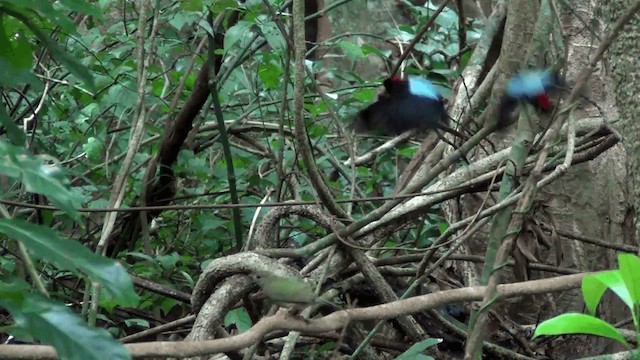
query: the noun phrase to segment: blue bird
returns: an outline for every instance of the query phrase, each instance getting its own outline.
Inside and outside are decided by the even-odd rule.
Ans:
[[[376,102],[359,112],[356,121],[356,130],[368,132],[380,132],[385,135],[396,135],[412,129],[422,130],[431,129],[444,129],[448,118],[444,106],[442,97],[435,86],[428,79],[412,76],[405,80],[395,76],[382,82],[387,93],[381,94]]]
[[[509,116],[515,108],[519,101],[526,101],[542,112],[547,114],[554,108],[549,98],[549,94],[561,88],[562,83],[557,74],[548,69],[544,70],[526,71],[515,74],[507,83],[505,95],[500,106],[499,128],[510,124]]]

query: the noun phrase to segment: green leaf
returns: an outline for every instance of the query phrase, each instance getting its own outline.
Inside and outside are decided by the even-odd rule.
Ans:
[[[275,51],[284,51],[286,48],[286,41],[283,37],[275,22],[268,22],[260,25],[260,29],[265,39],[268,43],[271,48]]]
[[[22,70],[31,69],[33,63],[32,50],[28,39],[22,31],[7,33],[5,29],[4,18],[0,16],[0,58],[2,58],[16,70]]]
[[[628,307],[633,308],[633,301],[631,295],[628,290],[625,284],[624,280],[620,271],[618,270],[612,270],[610,271],[601,272],[591,276],[596,279],[602,283],[619,297]],[[592,281],[590,277],[587,281]],[[595,286],[590,284],[589,286]]]
[[[202,9],[203,5],[202,0],[180,0],[180,6],[182,10],[187,11],[191,11],[195,12],[198,11],[202,11]]]
[[[239,21],[238,23],[227,30],[224,39],[224,49],[227,53],[231,47],[243,39],[247,39],[250,34],[250,30],[254,24],[253,22],[245,21]]]
[[[425,340],[418,342],[413,345],[403,353],[396,358],[396,360],[405,360],[422,359],[426,360],[428,359],[433,360],[433,357],[423,355],[422,352],[428,348],[435,345],[439,344],[443,339],[436,339],[430,338]]]
[[[365,56],[361,48],[357,45],[351,42],[347,41],[340,41],[337,45],[344,50],[345,54],[349,60],[353,61],[357,59],[357,58],[361,58]]]
[[[237,0],[214,0],[213,5],[210,6],[210,11],[212,11],[214,15],[216,15],[228,8],[234,9],[237,8],[238,4]]]
[[[369,89],[363,88],[357,90],[352,93],[351,97],[360,101],[365,102],[369,102],[373,101],[376,97],[376,91],[373,89]]]
[[[622,278],[633,303],[637,305],[640,304],[640,259],[637,255],[623,253],[618,256],[619,270]],[[632,312],[634,308],[632,305]]]
[[[108,294],[124,306],[134,306],[138,301],[138,296],[134,291],[131,279],[123,267],[118,262],[98,255],[90,251],[79,243],[61,238],[57,232],[47,227],[34,224],[17,219],[0,219],[0,232],[12,238],[22,242],[33,256],[39,259],[53,264],[60,269],[71,271],[75,273],[79,271],[100,282]]]
[[[102,153],[102,142],[98,141],[95,137],[88,137],[86,143],[82,145],[83,150],[86,154],[89,160],[99,160]]]
[[[596,277],[592,275],[586,275],[582,281],[581,287],[583,295],[584,300],[587,308],[591,315],[595,315],[595,312],[600,301],[608,286],[602,281]],[[610,271],[607,273],[612,273],[611,276],[615,276],[616,271]]]
[[[622,343],[628,347],[629,345],[623,336],[619,333],[617,329],[608,323],[598,318],[588,315],[577,313],[566,313],[545,321],[536,328],[533,338],[543,335],[583,334],[595,335],[615,340]]]
[[[7,112],[2,100],[0,100],[0,124],[6,129],[8,137],[12,144],[18,146],[24,144],[26,138],[24,133],[10,118]],[[2,150],[5,146],[0,146],[0,157],[3,157]],[[3,165],[0,165],[0,173],[4,173],[1,169]],[[0,68],[3,64],[0,60]],[[0,79],[0,85],[2,82],[0,77]],[[1,74],[4,71],[0,71]]]
[[[228,326],[232,324],[235,325],[239,333],[242,333],[250,329],[252,325],[252,321],[245,308],[241,307],[230,311],[226,315],[224,321],[225,326]]]
[[[41,194],[46,196],[59,208],[75,219],[76,221],[80,221],[81,218],[77,210],[80,205],[77,197],[65,187],[57,177],[59,170],[54,166],[44,164],[38,159],[20,159],[22,160],[18,166],[21,166],[21,180],[28,191]]]
[[[38,193],[47,196],[54,204],[76,220],[82,220],[76,208],[80,205],[79,199],[62,184],[60,176],[62,173],[57,166],[43,163],[44,156],[35,157],[25,151],[24,149],[13,146],[4,142],[0,142],[0,158],[2,158],[2,166],[0,166],[0,172],[12,177],[19,178],[24,184],[28,191]]]
[[[44,42],[48,49],[51,53],[52,57],[58,61],[63,65],[75,76],[82,81],[83,81],[90,91],[96,91],[95,83],[92,75],[88,68],[81,64],[76,57],[72,56],[65,51],[54,42],[47,37],[38,38]]]
[[[20,20],[26,23],[25,20],[35,16],[31,12],[37,12],[39,16],[40,16],[60,27],[67,33],[71,33],[75,31],[75,26],[67,14],[60,10],[55,8],[50,1],[32,0],[2,0],[3,3],[9,3],[14,6],[9,11],[5,10],[8,14],[15,17],[18,16],[24,16]]]
[[[372,54],[376,55],[381,58],[385,59],[387,56],[379,49],[369,44],[363,44],[361,48],[362,51],[365,56]]]
[[[103,15],[99,8],[95,6],[90,2],[83,0],[59,0],[60,4],[71,11],[75,11],[90,15],[101,21],[105,20],[104,19]]]
[[[283,72],[282,68],[277,64],[273,62],[267,63],[258,63],[258,74],[263,84],[266,89],[275,89],[279,87],[282,78]]]
[[[76,58],[70,55],[48,36],[47,36],[41,31],[39,27],[34,24],[27,15],[11,11],[10,14],[18,19],[34,33],[38,39],[45,44],[54,59],[67,67],[70,72],[81,80],[93,91],[95,91],[95,84],[92,75],[87,68],[80,63]],[[51,13],[44,12],[48,18],[53,17],[60,12],[54,11],[50,4],[44,8],[51,9]],[[70,28],[65,30],[70,33],[75,30],[73,23],[71,23]],[[46,4],[46,1],[37,1],[38,4]],[[33,1],[26,1],[31,5]],[[66,20],[66,15],[63,16]],[[26,2],[21,0],[22,3]]]
[[[78,360],[92,360],[111,359],[120,360],[131,359],[130,355],[121,343],[117,341],[105,330],[98,328],[91,328],[65,306],[54,302],[37,293],[31,293],[27,285],[22,282],[15,281],[10,283],[0,283],[0,305],[10,312],[18,328],[27,332],[42,343],[52,345],[61,359]]]

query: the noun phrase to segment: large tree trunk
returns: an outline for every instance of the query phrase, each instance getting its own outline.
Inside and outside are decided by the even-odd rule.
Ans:
[[[623,145],[617,145],[591,162],[572,166],[562,178],[539,191],[538,200],[553,220],[549,221],[546,216],[532,215],[537,220],[556,227],[561,237],[560,251],[541,251],[540,261],[551,264],[557,261],[561,267],[589,271],[616,268],[616,251],[574,240],[571,235],[599,240],[609,243],[637,245],[633,231],[630,208],[627,171],[625,167],[625,153]],[[640,23],[637,16],[635,23],[627,26],[627,30],[613,47],[611,63],[614,68],[614,77],[618,86],[611,87],[603,63],[590,80],[587,92],[592,100],[605,109],[608,120],[615,117],[616,104],[620,108],[621,129],[626,134],[627,150],[637,154],[638,134],[637,126],[639,97],[627,94],[637,94],[639,85],[637,68],[632,61],[631,49],[639,49],[639,32],[631,30],[640,28]],[[606,2],[607,10],[613,15],[608,17],[605,24],[589,20],[597,18],[592,3],[586,0],[570,1],[571,11],[558,3],[567,49],[566,77],[570,82],[586,64],[600,44],[573,12],[578,13],[595,31],[601,39],[607,31],[604,25],[611,25],[631,1]],[[509,317],[521,324],[535,324],[538,319],[543,320],[568,311],[582,312],[584,304],[579,289],[571,292],[523,298],[507,307]],[[570,359],[580,355],[596,355],[618,349],[612,341],[587,336],[570,336],[552,340],[546,354],[554,359]],[[606,296],[599,308],[601,318],[613,323],[629,315],[623,305],[612,296]],[[600,116],[598,109],[583,101],[581,108],[576,114],[581,118]],[[482,236],[470,248],[475,253],[481,253],[486,238]],[[630,171],[634,175],[640,163],[636,160],[631,162]],[[478,273],[466,270],[462,273],[473,274],[467,279],[472,284]],[[549,277],[546,273],[532,272],[530,278]],[[640,191],[636,188],[633,192],[635,201],[639,199]],[[619,102],[614,103],[614,97],[610,88],[614,88]],[[470,210],[475,211],[476,207],[472,206]]]
[[[640,224],[638,220],[638,209],[640,209],[640,181],[637,177],[640,173],[640,73],[638,66],[638,54],[640,54],[640,14],[637,13],[622,30],[617,41],[611,46],[608,55],[607,70],[611,80],[606,83],[606,90],[615,100],[619,122],[615,127],[620,130],[624,138],[624,145],[628,155],[627,159],[629,176],[629,204],[635,212],[629,214],[629,223],[634,222],[634,231],[627,234],[628,238],[638,239]],[[631,4],[632,0],[612,0],[614,1],[599,2],[601,9],[601,20],[606,25],[613,25],[617,20]]]
[[[625,136],[625,146],[617,145],[591,161],[571,166],[565,176],[538,191],[536,210],[529,214],[533,220],[555,228],[559,237],[555,248],[547,249],[541,248],[537,258],[543,263],[583,271],[601,270],[615,268],[617,251],[578,240],[586,238],[619,245],[626,244],[637,245],[632,207],[640,200],[640,180],[635,181],[636,187],[630,187],[631,174],[638,174],[639,162],[638,158],[640,103],[640,81],[634,60],[640,47],[640,17],[637,16],[612,47],[606,62],[602,62],[588,84],[588,96],[605,111],[607,120],[618,119],[617,108],[621,122],[616,126]],[[618,0],[601,4],[604,22],[598,20],[593,3],[587,0],[573,0],[569,2],[570,9],[558,2],[553,2],[562,22],[562,32],[568,56],[565,68],[566,78],[571,82],[593,55],[602,37],[631,1]],[[568,292],[519,298],[494,309],[520,325],[531,325],[568,311],[582,312],[584,307],[580,289]],[[570,336],[553,339],[547,343],[546,355],[557,360],[605,353],[617,349],[613,341],[583,336]],[[480,196],[470,195],[449,207],[450,222],[476,214],[482,200]],[[613,323],[628,316],[628,312],[614,296],[606,295],[599,308],[601,318]],[[459,262],[454,266],[466,285],[474,285],[478,283],[482,266]],[[484,255],[486,247],[487,231],[479,233],[468,242],[465,252],[474,255]],[[598,108],[584,101],[575,113],[576,120],[601,116]],[[492,137],[501,147],[510,145],[513,134],[508,130],[496,133]],[[354,30],[355,25],[343,21],[359,18],[354,16],[342,16],[332,22],[333,28]],[[366,78],[382,68],[382,64],[368,64],[362,75]],[[498,55],[489,57],[478,77],[484,78]],[[498,50],[503,39],[526,38],[523,34],[505,34],[496,40]],[[529,275],[530,279],[554,276],[553,274],[533,271]],[[516,9],[516,11],[528,11],[527,16],[537,19],[536,10]],[[503,54],[499,56],[519,60],[522,54]],[[521,52],[528,48],[528,38],[517,48]],[[364,31],[371,28],[370,22],[357,29]],[[632,154],[630,164],[626,166],[626,153]],[[355,4],[340,11],[354,11]],[[499,328],[498,323],[493,323],[490,332]],[[370,16],[384,18],[379,13],[373,12]],[[612,69],[612,75],[607,72],[607,63]],[[459,105],[454,100],[452,109]]]

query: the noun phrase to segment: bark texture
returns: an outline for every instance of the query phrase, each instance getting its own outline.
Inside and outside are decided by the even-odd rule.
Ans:
[[[630,175],[629,182],[630,196],[628,200],[634,211],[628,215],[635,225],[632,233],[625,234],[636,243],[640,228],[640,223],[637,218],[637,211],[640,207],[640,182],[638,178],[640,167],[640,116],[640,71],[638,67],[638,56],[640,52],[640,14],[636,14],[634,18],[625,26],[618,39],[611,47],[608,54],[607,70],[609,77],[605,88],[615,99],[619,121],[615,126],[624,136],[624,147],[628,154],[627,169]],[[611,26],[631,4],[632,0],[614,0],[605,2],[597,2],[600,7],[602,25]]]
[[[539,246],[538,258],[542,263],[585,271],[609,269],[617,266],[616,251],[592,245],[572,239],[574,235],[617,244],[623,243],[636,245],[629,219],[630,207],[625,149],[622,145],[617,145],[593,161],[571,167],[565,175],[553,184],[541,189],[538,194],[538,206],[530,215],[535,221],[554,226],[560,233],[572,236],[559,236],[559,247],[548,249]],[[602,37],[607,32],[606,25],[613,24],[621,12],[631,1],[617,1],[609,5],[618,12],[601,23],[597,21],[596,2],[588,0],[570,1],[571,10],[557,3],[568,56],[565,68],[567,80],[571,81],[587,62],[599,44],[597,37]],[[543,320],[570,311],[582,312],[584,306],[580,290],[548,295],[522,297],[506,304],[507,316],[518,323],[535,325],[538,319]],[[639,85],[637,69],[630,60],[633,55],[630,49],[639,49],[637,30],[640,24],[636,21],[612,49],[611,53],[617,53],[621,63],[613,75],[619,74],[618,86],[614,87],[616,95],[628,103],[632,103],[630,94],[637,94]],[[571,336],[553,339],[547,344],[546,355],[554,359],[572,359],[580,355],[596,355],[619,349],[613,342],[592,337]],[[603,63],[589,83],[588,96],[604,109],[609,119],[617,118],[615,111],[616,105],[610,85]],[[635,104],[620,112],[621,118],[625,118],[619,128],[622,133],[636,135],[635,149],[637,149],[637,123],[639,114],[638,96],[635,96]],[[611,296],[606,296],[599,308],[601,318],[613,323],[624,318],[624,306]],[[460,269],[468,286],[474,284],[479,276],[479,267],[470,267],[465,264]],[[576,113],[578,119],[600,115],[596,107],[584,102]],[[470,245],[468,251],[473,254],[484,254],[485,234],[479,234]],[[477,201],[466,197],[461,204],[466,217],[477,210]],[[552,276],[553,274],[533,271],[529,277],[533,279]],[[575,11],[595,32],[596,37],[575,15]],[[636,161],[629,169],[633,172],[640,164]],[[640,191],[636,188],[633,199],[637,199]],[[635,80],[630,76],[635,70]],[[503,133],[509,139],[511,134]],[[627,149],[635,148],[627,144]]]

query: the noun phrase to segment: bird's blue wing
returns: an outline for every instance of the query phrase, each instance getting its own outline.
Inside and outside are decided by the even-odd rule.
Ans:
[[[421,77],[412,76],[408,78],[409,86],[409,92],[414,95],[427,97],[436,100],[440,99],[440,94],[435,86],[428,80]]]
[[[551,73],[548,69],[544,71],[538,71],[522,72],[515,75],[507,84],[507,94],[515,98],[524,97],[529,97],[546,92],[549,86],[554,85],[554,81]]]

